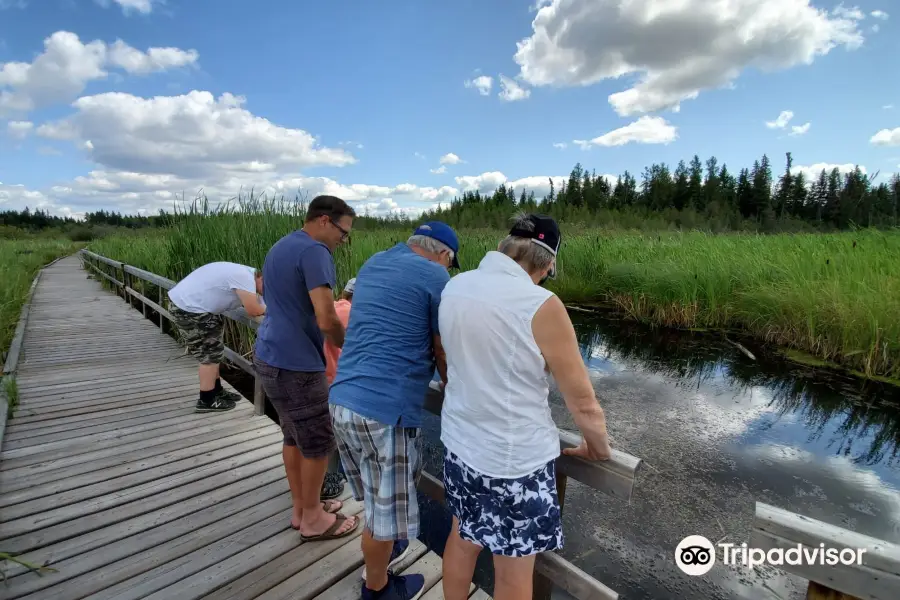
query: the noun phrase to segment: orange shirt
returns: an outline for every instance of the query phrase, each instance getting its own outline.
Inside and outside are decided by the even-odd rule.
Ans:
[[[326,369],[325,373],[329,385],[333,382],[336,372],[338,360],[341,354],[341,349],[334,346],[326,337],[324,344],[324,350],[326,358]],[[348,325],[351,305],[349,301],[341,299],[335,302],[335,310],[340,321],[346,330]]]

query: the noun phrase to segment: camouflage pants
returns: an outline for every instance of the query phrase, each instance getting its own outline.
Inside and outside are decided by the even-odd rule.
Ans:
[[[182,339],[190,353],[202,364],[221,364],[224,360],[224,346],[223,337],[225,316],[209,313],[188,313],[169,302],[169,310],[172,315],[174,322],[180,331]]]

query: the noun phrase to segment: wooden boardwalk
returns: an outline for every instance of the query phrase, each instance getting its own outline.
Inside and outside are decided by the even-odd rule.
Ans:
[[[0,552],[18,553],[22,559],[56,569],[40,576],[10,562],[2,567],[8,579],[0,588],[0,599],[200,599],[358,599],[362,561],[358,535],[327,542],[304,544],[290,527],[291,502],[281,460],[281,429],[265,416],[254,416],[250,400],[223,414],[194,414],[197,393],[196,363],[178,344],[120,298],[89,278],[76,257],[69,257],[46,268],[34,294],[17,375],[21,404],[7,427],[0,457]],[[409,568],[426,576],[425,600],[441,599],[441,559],[416,540],[409,558],[397,571]],[[345,495],[345,514],[359,514],[363,508]],[[487,598],[479,589],[472,597]]]

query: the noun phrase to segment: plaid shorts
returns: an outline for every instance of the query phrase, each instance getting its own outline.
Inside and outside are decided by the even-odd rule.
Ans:
[[[419,513],[416,488],[422,469],[421,453],[422,437],[420,429],[397,427],[365,418],[346,408],[331,404],[330,409],[342,464],[356,501],[363,501],[366,526],[376,541],[390,541],[416,538],[419,533]]]
[[[225,319],[223,315],[208,313],[190,313],[179,308],[170,301],[169,310],[175,324],[180,331],[182,339],[188,350],[201,364],[221,364],[224,360],[224,343],[223,338]]]

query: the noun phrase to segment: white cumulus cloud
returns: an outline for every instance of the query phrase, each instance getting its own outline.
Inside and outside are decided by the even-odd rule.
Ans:
[[[72,104],[77,112],[69,118],[40,126],[37,134],[56,139],[74,139],[89,145],[86,149],[90,157],[99,164],[125,171],[171,174],[188,177],[221,177],[233,172],[241,173],[287,170],[315,166],[344,166],[355,162],[354,157],[343,149],[323,147],[306,131],[281,127],[253,114],[243,107],[245,98],[226,93],[216,98],[209,92],[196,90],[181,96],[159,96],[147,99],[123,93],[108,93],[80,98]]]
[[[32,122],[28,121],[11,121],[7,123],[7,132],[9,136],[18,139],[25,139],[32,131],[34,126]]]
[[[491,76],[481,75],[471,80],[467,80],[464,84],[466,88],[475,88],[481,96],[489,96],[491,92],[493,84],[493,80]]]
[[[870,13],[871,17],[882,20],[887,20],[889,17],[888,13],[885,12],[881,10],[875,10]]]
[[[518,43],[514,58],[520,68],[520,79],[533,86],[583,86],[631,75],[639,77],[636,85],[607,98],[618,114],[624,116],[676,108],[684,101],[696,98],[702,91],[730,86],[748,68],[770,71],[808,64],[837,47],[856,49],[864,42],[857,15],[845,10],[831,12],[812,6],[809,0],[682,0],[667,2],[658,0],[555,0],[543,4],[532,21],[532,34]]]
[[[792,126],[792,130],[790,134],[792,136],[800,136],[806,134],[809,130],[811,126],[811,122],[808,122],[803,125],[799,126]]]
[[[531,92],[530,90],[524,88],[514,80],[507,77],[501,74],[499,77],[500,81],[501,91],[498,95],[503,100],[509,102],[524,100],[530,96]]]
[[[69,207],[56,202],[41,191],[28,189],[24,185],[14,184],[5,184],[0,181],[0,210],[22,210],[26,207],[33,211],[39,209],[60,216],[80,217],[81,215],[74,211]]]
[[[445,165],[443,165],[435,169],[430,169],[431,174],[442,174],[446,173],[447,169]]]
[[[790,172],[794,175],[802,173],[807,184],[810,185],[816,182],[823,170],[829,175],[836,167],[842,176],[853,171],[858,165],[850,163],[839,164],[827,163],[817,163],[810,165],[793,165]],[[859,165],[860,170],[863,174],[867,173],[866,167]]]
[[[440,164],[445,165],[449,164],[450,165],[455,165],[463,162],[460,157],[453,153],[448,153],[440,158]]]
[[[553,146],[554,148],[562,150],[567,148],[567,144],[563,142],[558,142],[560,143],[554,143]]]
[[[551,179],[555,190],[559,191],[568,180],[568,176],[530,176],[512,180],[500,171],[493,171],[471,176],[460,176],[455,178],[457,184],[462,192],[473,192],[477,191],[483,194],[492,194],[501,184],[513,188],[517,200],[524,189],[526,195],[533,191],[536,199],[541,199],[549,194]],[[617,177],[613,175],[600,175],[612,185],[616,183]]]
[[[76,34],[60,30],[44,40],[44,50],[31,63],[17,62],[0,63],[0,115],[16,113],[26,113],[35,109],[72,100],[82,93],[89,82],[104,79],[109,75],[107,68],[118,67],[129,73],[141,75],[195,64],[199,57],[195,50],[183,50],[176,48],[150,48],[145,52],[133,48],[120,40],[109,46],[99,39],[83,44]]]
[[[889,129],[884,129],[879,131],[870,139],[870,143],[875,145],[890,146],[900,146],[900,127],[891,130]]]
[[[120,67],[129,73],[136,74],[144,74],[182,67],[196,62],[199,56],[195,50],[186,51],[172,47],[149,48],[146,53],[138,50],[119,40],[108,48],[108,64]]]
[[[5,201],[19,208],[39,202],[57,213],[78,214],[103,207],[131,214],[155,214],[159,209],[171,210],[202,192],[215,205],[236,197],[242,190],[294,198],[298,192],[308,199],[320,194],[333,194],[346,199],[362,213],[377,215],[399,214],[412,216],[450,202],[460,192],[453,186],[434,187],[402,182],[394,186],[359,183],[347,184],[328,177],[307,176],[301,172],[307,168],[322,166],[340,167],[354,163],[356,159],[343,148],[322,146],[315,137],[304,130],[282,127],[250,112],[244,98],[225,93],[217,97],[203,90],[179,96],[143,98],[120,92],[81,97],[73,103],[74,113],[65,119],[42,124],[35,132],[45,138],[69,141],[97,166],[87,174],[39,191],[27,191],[20,187],[5,187]],[[458,156],[450,154],[450,163],[460,162]]]
[[[194,179],[168,174],[156,174],[98,169],[64,184],[52,187],[46,194],[58,205],[65,205],[82,212],[99,207],[113,208],[129,214],[155,214],[159,209],[172,210],[184,200],[189,203],[201,189],[214,205],[235,197],[243,189],[245,193],[252,188],[255,194],[264,194],[269,197],[282,196],[291,201],[298,193],[308,201],[320,194],[336,195],[348,201],[358,213],[375,215],[406,214],[411,216],[450,202],[460,192],[453,186],[432,187],[405,183],[393,186],[365,184],[343,184],[331,178],[298,176],[294,177],[280,176],[269,173],[246,173],[242,176],[235,174],[223,179]]]
[[[790,110],[786,110],[781,112],[777,118],[773,121],[766,122],[766,126],[771,129],[781,129],[785,128],[793,117],[794,113]]]
[[[155,5],[162,4],[162,0],[94,0],[102,6],[109,7],[113,3],[121,8],[124,14],[128,15],[135,12],[146,15],[151,13]]]
[[[620,146],[632,143],[655,144],[667,144],[677,140],[677,128],[668,123],[664,118],[644,116],[634,122],[590,140],[573,140],[574,143],[583,149],[587,149],[593,146],[602,146],[609,147]]]

